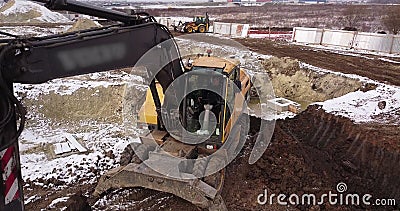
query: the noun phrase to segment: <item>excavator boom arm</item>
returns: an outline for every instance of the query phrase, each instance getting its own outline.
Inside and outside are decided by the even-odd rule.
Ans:
[[[156,77],[165,89],[176,77],[182,74],[182,68],[179,57],[177,46],[173,45],[162,45],[160,44],[172,38],[168,30],[163,25],[153,22],[133,26],[119,27],[109,27],[57,36],[45,37],[38,40],[34,39],[20,40],[11,43],[2,49],[6,50],[5,55],[8,59],[2,61],[6,66],[11,67],[3,73],[8,80],[13,82],[37,84],[53,79],[84,74],[134,66],[139,59],[147,52],[158,45],[166,53],[165,58],[155,58],[149,66],[155,67],[159,64],[166,63],[165,59],[170,58],[178,58],[169,65],[169,67],[162,68]],[[149,72],[150,76],[154,73],[159,70],[154,70]],[[18,51],[17,55],[14,53]]]
[[[148,79],[157,78],[164,90],[178,77],[183,73],[183,67],[177,46],[169,30],[163,25],[156,23],[154,18],[145,13],[127,14],[101,8],[75,1],[59,0],[39,0],[51,9],[72,11],[117,21],[122,24],[99,28],[43,37],[34,37],[28,38],[18,37],[14,39],[0,40],[0,160],[11,163],[11,167],[7,169],[0,169],[0,210],[24,210],[21,170],[19,161],[18,138],[22,131],[25,119],[25,110],[19,100],[13,95],[13,82],[37,84],[53,79],[111,70],[134,66],[146,52],[155,48],[158,53],[149,61],[142,63],[148,72]],[[153,96],[155,102],[160,100]],[[150,89],[157,89],[150,85]],[[157,108],[158,113],[161,108]]]

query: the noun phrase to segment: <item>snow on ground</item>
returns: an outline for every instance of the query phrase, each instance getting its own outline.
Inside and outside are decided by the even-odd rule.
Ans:
[[[53,92],[60,95],[71,95],[77,90],[82,88],[87,89],[95,88],[100,86],[105,87],[121,85],[126,83],[120,80],[131,80],[131,76],[129,74],[123,73],[117,76],[111,73],[101,73],[110,79],[106,81],[99,80],[97,74],[91,74],[88,80],[84,80],[76,78],[62,79],[55,79],[49,82],[40,84],[16,84],[14,88],[16,92],[26,92],[26,96],[29,98],[35,98],[40,95],[47,94]],[[112,77],[117,77],[118,80],[112,81]],[[23,91],[28,90],[30,91]]]
[[[15,0],[15,2],[10,8],[0,13],[6,16],[11,15],[17,15],[21,13],[26,13],[32,11],[32,10],[38,12],[42,15],[41,16],[33,19],[35,19],[44,22],[59,23],[63,23],[68,22],[70,21],[66,17],[59,13],[50,11],[49,9],[45,8],[45,7],[33,2],[25,0]]]
[[[63,25],[65,26],[60,26],[52,28],[33,26],[20,26],[0,27],[0,31],[6,32],[10,34],[22,36],[21,35],[35,36],[36,37],[52,35],[58,34],[66,31],[72,26],[68,25]],[[0,34],[0,38],[6,38],[6,36]]]
[[[60,197],[62,198],[58,198],[53,200],[48,207],[51,208],[53,208],[54,209],[56,204],[60,203],[61,202],[65,202],[70,198],[68,197]]]
[[[94,122],[96,121],[70,123],[74,126],[61,123],[53,122],[40,115],[34,114],[28,114],[28,122],[21,136],[19,141],[22,176],[25,182],[25,188],[31,191],[29,181],[46,188],[62,189],[69,185],[78,183],[83,184],[91,184],[97,182],[98,177],[108,170],[118,166],[119,158],[121,153],[128,143],[139,141],[135,132],[130,138],[123,135],[125,129],[123,123],[109,122]],[[51,92],[61,95],[71,95],[79,89],[89,89],[97,87],[107,87],[113,85],[120,85],[127,82],[132,83],[138,82],[137,87],[139,89],[145,88],[140,83],[143,79],[138,76],[130,76],[123,72],[106,72],[104,73],[96,73],[83,76],[53,80],[42,84],[34,85],[29,85],[15,84],[15,91],[20,95],[25,93],[24,99],[29,99],[33,100],[38,99],[39,95],[46,95]],[[54,151],[54,144],[57,143],[65,142],[65,133],[69,133],[75,136],[89,152],[85,153],[71,153],[59,156],[55,156]],[[36,195],[26,195],[27,199],[27,203],[37,200]]]
[[[386,124],[388,123],[395,124],[400,124],[400,87],[397,86],[384,84],[368,78],[352,74],[348,74],[332,71],[317,67],[301,62],[300,63],[301,67],[310,69],[316,72],[333,74],[349,78],[356,79],[362,82],[377,85],[376,89],[364,92],[360,91],[352,92],[340,97],[317,103],[318,104],[323,106],[323,109],[330,113],[350,118],[351,119],[358,123],[374,122]],[[382,110],[377,105],[381,102],[387,105]]]
[[[398,64],[400,64],[400,62],[399,61],[395,61],[390,59],[382,58],[379,59],[386,62],[388,62]]]
[[[365,92],[359,91],[353,92],[340,97],[329,100],[318,104],[322,105],[324,110],[328,112],[347,117],[353,120],[358,123],[367,122],[372,122],[391,123],[391,122],[395,123],[400,124],[400,87],[385,85],[380,84],[376,89]],[[391,117],[387,120],[383,119],[381,115],[387,115]],[[379,103],[383,103],[386,105],[379,108]]]
[[[20,139],[22,174],[24,181],[32,181],[37,185],[58,189],[64,188],[68,185],[78,183],[83,184],[96,182],[99,176],[109,169],[118,166],[119,156],[126,145],[132,141],[123,136],[124,128],[123,124],[115,123],[81,122],[75,122],[77,129],[63,124],[54,125],[32,114],[30,118],[38,118],[36,124],[28,124]],[[300,63],[301,67],[310,69],[318,72],[336,74],[344,77],[355,78],[363,82],[376,84],[378,88],[366,92],[358,91],[323,102],[318,103],[328,112],[347,117],[357,122],[378,122],[385,123],[389,121],[393,121],[393,117],[399,116],[400,104],[400,87],[383,84],[364,77],[334,72],[309,65],[304,63]],[[25,93],[25,98],[35,99],[41,94],[56,93],[60,95],[70,95],[82,88],[107,87],[113,85],[122,85],[124,80],[137,81],[140,85],[141,78],[137,76],[131,76],[122,72],[115,73],[114,72],[90,74],[85,76],[53,80],[44,84],[34,85],[27,85],[15,84],[16,93]],[[223,51],[227,55],[234,56],[243,62],[243,67],[248,68],[252,71],[257,71],[255,63],[259,58],[269,59],[270,55],[262,55],[233,46],[221,46],[200,42],[199,46],[206,48],[212,48],[214,52]],[[57,157],[51,156],[52,145],[65,141],[64,133],[71,133],[88,149],[88,153],[82,154],[76,153]],[[279,114],[276,118],[294,117],[287,112]],[[36,195],[27,195],[27,202],[37,200]],[[182,44],[191,42],[190,40],[179,38],[177,43]],[[379,108],[378,102],[386,101],[385,107]],[[30,189],[30,184],[26,183],[25,188]],[[54,181],[61,181],[62,183],[56,185]],[[145,88],[138,84],[137,88]],[[381,118],[388,115],[388,119]],[[138,138],[132,137],[135,142]]]

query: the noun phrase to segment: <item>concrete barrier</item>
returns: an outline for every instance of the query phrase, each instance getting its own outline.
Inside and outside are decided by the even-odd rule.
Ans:
[[[393,43],[394,36],[392,35],[380,34],[370,33],[360,32],[356,34],[355,40],[353,46],[354,49],[363,50],[375,51],[380,52],[391,53],[391,51]]]
[[[321,45],[332,46],[338,46],[342,47],[351,48],[352,47],[356,32],[352,31],[334,30],[324,30],[323,33]]]
[[[230,23],[214,22],[213,27],[213,33],[218,34],[234,37],[247,37],[248,32],[250,27],[249,28],[249,24],[244,24]]]
[[[395,53],[400,54],[400,35],[395,35],[397,36],[394,36],[392,48],[391,53]]]
[[[331,46],[336,46],[348,48],[353,48],[359,50],[364,50],[380,52],[387,53],[393,53],[400,54],[400,35],[393,35],[372,33],[337,30],[330,30],[314,28],[295,27],[292,38],[293,42]]]
[[[213,33],[224,35],[230,35],[231,33],[231,23],[226,23],[214,22],[213,29]]]
[[[323,29],[313,28],[295,27],[293,33],[293,37],[292,41],[295,42],[313,44],[321,44],[323,32]]]

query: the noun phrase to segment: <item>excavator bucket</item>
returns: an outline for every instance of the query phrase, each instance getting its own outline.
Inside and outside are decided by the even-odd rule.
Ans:
[[[145,163],[137,164],[131,163],[126,166],[116,168],[108,172],[100,178],[99,185],[95,188],[94,196],[98,196],[110,189],[143,187],[146,188],[156,190],[173,194],[192,203],[193,204],[201,208],[212,210],[217,210],[222,211],[227,209],[222,198],[216,189],[193,175],[186,174],[184,179],[172,178],[161,174],[147,167]]]
[[[142,143],[133,143],[127,146],[120,159],[127,162],[121,162],[122,166],[111,170],[101,177],[93,194],[96,197],[111,189],[142,187],[163,192],[167,192],[186,200],[199,207],[204,209],[215,210],[227,210],[220,194],[223,185],[224,177],[224,168],[216,173],[206,177],[205,175],[209,167],[215,168],[215,163],[224,163],[226,154],[222,153],[218,156],[206,157],[205,154],[198,155],[196,146],[185,144],[176,140],[169,136],[163,131],[155,130],[141,137]],[[150,135],[157,141],[165,140],[161,145],[150,141]],[[189,159],[197,155],[199,159]]]

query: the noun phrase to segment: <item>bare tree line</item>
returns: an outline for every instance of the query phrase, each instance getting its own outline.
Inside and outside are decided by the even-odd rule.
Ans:
[[[400,0],[371,0],[368,2],[372,3],[387,4],[400,4]]]
[[[356,30],[362,21],[367,21],[366,19],[371,15],[366,12],[361,6],[357,5],[351,5],[344,10],[340,19],[344,29],[351,30]],[[398,34],[400,31],[400,6],[394,5],[385,7],[384,14],[380,17],[380,21],[384,29],[388,31],[392,34]]]

